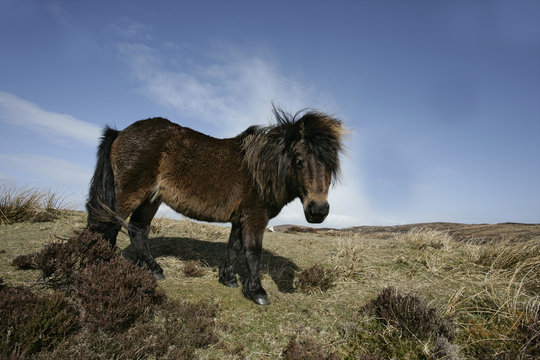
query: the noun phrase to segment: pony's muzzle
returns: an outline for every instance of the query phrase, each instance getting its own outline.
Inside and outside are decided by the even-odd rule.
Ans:
[[[322,223],[328,215],[329,211],[329,206],[328,202],[320,202],[311,201],[304,210],[306,219],[310,223]]]

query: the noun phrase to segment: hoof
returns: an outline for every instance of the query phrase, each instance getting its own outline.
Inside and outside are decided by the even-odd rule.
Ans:
[[[238,284],[237,281],[232,281],[227,283],[223,282],[222,284],[224,284],[226,286],[234,288],[238,288]]]
[[[158,280],[162,280],[165,279],[165,274],[164,276],[163,272],[158,272],[160,273],[152,273],[154,277]]]
[[[258,305],[265,306],[270,304],[269,299],[268,301],[267,295],[257,295],[252,298],[252,301]]]
[[[222,284],[229,287],[237,288],[238,286],[237,279],[235,274],[231,272],[225,271],[221,268],[220,267],[218,281]]]
[[[225,279],[220,277],[218,280],[219,280],[219,282],[226,286],[231,287],[238,287],[238,283],[236,280],[236,276],[235,276],[230,280],[225,280]]]

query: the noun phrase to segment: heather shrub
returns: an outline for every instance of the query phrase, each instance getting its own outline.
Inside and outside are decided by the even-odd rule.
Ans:
[[[290,339],[290,340],[283,351],[283,359],[288,360],[337,360],[338,358],[336,354],[325,348],[325,346],[311,338],[305,337],[300,339],[294,338]]]
[[[367,316],[361,316],[357,321],[344,328],[344,333],[343,335],[346,340],[344,347],[344,351],[347,359],[377,360],[386,359],[411,359],[428,360],[429,356],[425,352],[424,344],[414,337],[404,332],[398,328],[376,318]]]
[[[121,360],[142,359],[164,359],[179,360],[196,359],[195,353],[196,349],[205,348],[219,342],[215,329],[216,305],[195,304],[173,301],[166,301],[155,309],[153,321],[138,320],[127,330],[121,333],[108,333],[101,331],[91,331],[87,329],[76,338],[73,338],[62,344],[52,354],[46,354],[43,359],[53,358],[60,360],[77,358],[102,360],[111,359]]]
[[[71,286],[74,276],[87,266],[97,264],[111,260],[116,255],[114,249],[98,234],[85,230],[71,236],[66,242],[57,242],[46,245],[42,250],[32,254],[22,255],[13,260],[12,265],[16,266],[22,269],[38,269],[42,270],[43,276],[49,285],[57,288]]]
[[[78,329],[78,313],[75,307],[62,295],[57,293],[38,296],[26,288],[17,288],[1,285],[0,290],[0,358],[23,358],[43,350],[51,350],[67,336]]]
[[[19,269],[24,270],[37,269],[38,267],[36,261],[36,257],[37,253],[33,253],[29,254],[26,254],[17,256],[14,260],[13,258],[11,265],[16,267]]]
[[[379,295],[362,308],[356,321],[344,329],[347,341],[345,346],[348,358],[371,359],[431,359],[435,358],[454,359],[459,359],[457,347],[450,342],[456,338],[456,329],[455,323],[442,317],[436,309],[432,307],[415,294],[403,293],[392,287],[387,287],[381,291]]]
[[[199,348],[218,342],[218,338],[214,330],[215,326],[215,319],[217,311],[217,305],[201,303],[196,303],[194,304],[186,302],[179,306],[177,311],[182,323],[183,336],[184,338],[183,342],[188,346]],[[174,313],[170,306],[176,307],[177,305],[173,302],[170,303],[168,311]]]
[[[12,330],[2,330],[5,338],[15,338],[17,342],[7,342],[0,354],[15,358],[27,358],[29,353],[33,359],[71,359],[75,358],[94,359],[194,359],[196,349],[204,348],[219,341],[215,328],[216,305],[196,304],[167,301],[165,295],[157,288],[157,282],[148,269],[137,266],[117,255],[110,245],[98,235],[84,231],[73,236],[66,241],[49,244],[38,252],[17,257],[12,264],[20,268],[40,269],[43,273],[44,284],[63,291],[70,300],[57,293],[51,299],[56,301],[44,302],[30,291],[17,290],[17,298],[22,298],[26,308],[38,313],[26,327],[16,323],[21,332],[15,333],[27,336],[18,341]],[[2,318],[10,308],[2,304]],[[6,293],[6,287],[0,282],[1,293]],[[50,315],[53,311],[56,315],[49,320]],[[37,321],[44,326],[32,325]]]
[[[183,272],[185,276],[190,277],[199,277],[204,276],[205,270],[201,266],[199,262],[198,261],[194,261],[190,260],[192,261],[187,261],[184,263]]]
[[[150,272],[133,264],[122,258],[116,257],[105,263],[98,263],[87,266],[76,276],[74,285],[75,295],[79,302],[82,309],[84,323],[92,329],[100,329],[112,332],[123,332],[140,317],[151,313],[155,305],[161,303],[164,298],[164,294],[157,290],[157,282]]]
[[[427,339],[434,335],[440,335],[445,337],[450,340],[454,340],[456,333],[455,324],[448,320],[442,318],[438,313],[436,309],[430,306],[421,298],[414,294],[403,293],[392,287],[387,287],[381,291],[377,298],[369,303],[361,310],[366,313],[371,314],[413,335],[422,339]]]
[[[316,264],[311,267],[304,270],[299,273],[297,281],[297,286],[300,291],[310,294],[318,292],[322,292],[326,291],[334,285],[335,275],[331,270],[325,268],[318,264]]]

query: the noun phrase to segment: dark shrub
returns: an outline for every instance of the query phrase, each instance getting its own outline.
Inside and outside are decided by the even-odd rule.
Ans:
[[[74,332],[78,326],[78,313],[75,307],[62,295],[57,293],[38,296],[26,288],[16,288],[3,285],[0,288],[0,357],[4,358],[29,356],[42,350],[50,350],[59,343],[68,335]]]
[[[116,256],[114,249],[99,235],[85,230],[74,235],[64,242],[58,242],[47,245],[40,251],[32,254],[23,255],[19,256],[13,260],[12,265],[16,266],[22,269],[39,269],[43,271],[43,276],[49,284],[56,288],[68,286],[72,284],[74,275],[78,273],[83,268],[90,265],[97,264],[107,261]]]
[[[455,339],[455,323],[441,318],[435,308],[430,307],[423,299],[414,294],[409,294],[403,293],[392,287],[387,287],[381,291],[377,298],[366,305],[362,311],[367,313],[371,313],[380,318],[403,330],[408,331],[418,337],[423,339],[427,339],[434,335],[440,335],[445,337],[450,340]]]
[[[374,360],[391,359],[402,359],[431,360],[425,352],[425,342],[419,341],[416,337],[412,336],[396,327],[390,326],[383,321],[371,316],[362,316],[353,323],[343,329],[345,332],[343,335],[346,341],[343,350],[346,355],[344,358],[349,359]]]
[[[126,333],[115,335],[119,338],[118,343],[122,348],[122,354],[137,353],[144,349],[144,354],[153,355],[157,358],[178,359],[189,359],[194,358],[193,351],[198,348],[204,348],[220,341],[215,331],[215,321],[217,306],[200,303],[196,304],[174,301],[166,301],[155,311],[155,320],[151,322],[138,322]]]
[[[43,307],[38,297],[28,290],[9,290],[18,292],[16,297],[28,309],[39,314],[33,317],[46,324],[52,323],[41,321],[54,311],[59,320],[64,319],[61,314],[70,313],[63,326],[40,328],[40,343],[33,345],[31,336],[37,332],[30,328],[17,325],[27,337],[18,342],[0,342],[1,349],[0,358],[26,358],[30,354],[32,359],[139,359],[148,358],[171,359],[195,359],[195,349],[206,347],[219,341],[215,328],[217,306],[167,301],[165,295],[157,289],[157,282],[147,269],[141,268],[116,255],[110,245],[99,236],[85,231],[73,236],[67,241],[48,245],[40,252],[19,257],[12,262],[21,268],[41,269],[48,284],[55,288],[60,288],[78,307],[78,312],[60,295],[53,295],[64,301],[51,302],[55,306]],[[13,338],[15,333],[4,324],[4,319],[13,318],[6,315],[10,308],[1,302],[1,340]],[[76,330],[77,318],[81,329],[73,336],[63,336]],[[0,292],[6,294],[7,287],[0,280]],[[63,309],[69,305],[69,312]]]
[[[37,265],[35,259],[36,253],[32,253],[32,254],[19,255],[12,261],[12,265],[20,269],[25,270],[33,269],[37,269]]]
[[[184,263],[183,271],[185,276],[190,277],[199,277],[204,276],[205,270],[201,267],[199,262],[197,261],[188,261]]]
[[[302,292],[309,293],[321,292],[326,291],[333,286],[334,282],[334,273],[318,264],[316,264],[311,267],[306,269],[299,273],[297,283],[298,287]]]
[[[218,338],[215,332],[215,319],[217,311],[217,305],[198,303],[194,304],[186,302],[181,304],[181,305],[176,311],[180,318],[182,323],[183,336],[184,338],[183,342],[188,346],[199,348],[205,347],[218,341]],[[169,308],[172,306],[176,306],[175,303],[170,303],[168,311],[174,314],[174,310]]]
[[[120,332],[126,330],[136,320],[143,315],[151,313],[155,305],[163,301],[165,295],[157,290],[157,282],[148,270],[137,266],[120,257],[116,257],[105,263],[99,263],[87,266],[76,276],[74,286],[76,298],[80,301],[80,305],[82,309],[84,323],[92,329],[101,329],[113,332]]]
[[[215,306],[203,304],[193,304],[171,301],[167,301],[156,308],[153,321],[141,321],[147,319],[139,319],[126,331],[122,333],[108,333],[101,331],[91,331],[87,329],[76,338],[62,344],[51,354],[47,354],[43,359],[53,358],[57,360],[78,358],[83,359],[114,359],[118,360],[147,359],[179,360],[196,359],[195,350],[217,343],[219,339],[215,333]]]
[[[338,360],[337,356],[332,352],[328,350],[321,344],[315,340],[307,337],[299,340],[292,338],[288,343],[283,351],[283,359],[288,360]]]

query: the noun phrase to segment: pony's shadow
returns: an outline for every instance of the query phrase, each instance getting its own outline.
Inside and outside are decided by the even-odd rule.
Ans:
[[[218,268],[223,262],[226,252],[227,244],[222,242],[214,242],[184,237],[158,237],[149,239],[149,243],[151,252],[155,258],[172,256],[183,261],[198,261],[205,266],[212,268]],[[262,274],[269,275],[277,286],[280,292],[286,293],[290,293],[294,292],[294,273],[300,268],[291,260],[263,249],[261,256],[261,268]],[[239,260],[236,269],[241,284],[246,275],[246,266],[242,256],[239,256]],[[135,253],[131,244],[122,251],[125,257],[131,260],[135,259]],[[167,276],[176,276],[173,274],[164,274]]]

